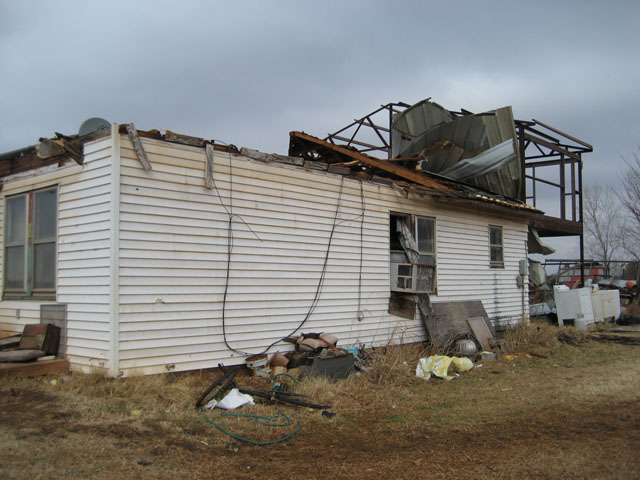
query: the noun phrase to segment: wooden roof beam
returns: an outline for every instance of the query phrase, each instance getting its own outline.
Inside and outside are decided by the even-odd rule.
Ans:
[[[289,133],[291,137],[300,139],[334,151],[358,161],[363,164],[382,170],[410,181],[427,187],[442,191],[451,191],[451,189],[441,183],[434,180],[424,175],[400,166],[391,164],[386,161],[367,156],[355,151],[336,145],[301,132],[293,131]]]

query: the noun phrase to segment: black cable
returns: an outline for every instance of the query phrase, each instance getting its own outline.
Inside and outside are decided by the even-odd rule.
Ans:
[[[328,242],[322,269],[321,273],[312,303],[306,315],[296,328],[287,335],[273,342],[262,351],[257,353],[246,352],[232,347],[229,343],[226,332],[226,303],[229,284],[231,259],[233,242],[232,225],[232,219],[234,215],[230,213],[227,236],[228,245],[227,252],[227,266],[225,288],[223,297],[222,322],[223,339],[226,347],[236,353],[243,355],[260,355],[265,353],[270,350],[273,346],[281,341],[285,338],[293,335],[303,327],[310,317],[315,309],[319,301],[320,295],[325,278],[333,235],[338,224],[343,222],[337,222],[343,192],[344,182],[344,177],[341,177],[340,189],[333,223]],[[231,171],[230,167],[230,185],[232,185]],[[222,202],[222,198],[218,192],[218,196]],[[217,187],[214,181],[214,186],[217,191]]]

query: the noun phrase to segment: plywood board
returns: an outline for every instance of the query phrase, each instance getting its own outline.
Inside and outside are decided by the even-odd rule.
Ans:
[[[470,336],[473,333],[467,322],[468,318],[481,317],[485,323],[486,328],[493,334],[491,330],[487,314],[481,300],[471,300],[469,301],[457,301],[433,303],[431,315],[426,316],[422,316],[429,336],[432,343],[439,348],[450,346],[458,339]]]
[[[468,319],[467,322],[477,340],[481,345],[484,350],[488,350],[490,348],[490,344],[489,339],[493,338],[493,336],[487,325],[483,317],[474,317]]]

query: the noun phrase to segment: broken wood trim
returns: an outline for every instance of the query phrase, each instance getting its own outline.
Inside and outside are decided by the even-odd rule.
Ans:
[[[82,165],[84,160],[82,150],[82,146],[78,139],[66,136],[57,132],[56,133],[56,140],[43,139],[43,138],[40,139],[41,143],[45,140],[47,140],[53,144],[57,145],[63,149],[65,154],[72,158],[78,165]]]
[[[128,136],[132,143],[138,159],[142,165],[145,170],[151,170],[152,168],[150,163],[148,160],[141,141],[137,131],[133,122],[126,125],[126,127]]]
[[[367,165],[406,179],[424,186],[440,190],[449,191],[450,189],[444,185],[426,176],[397,165],[392,165],[385,161],[364,155],[356,151],[352,151],[347,148],[332,144],[328,142],[301,132],[292,131],[289,136],[306,141],[331,150],[359,161],[359,162]]]
[[[558,218],[545,215],[535,215],[529,218],[529,226],[537,230],[540,237],[557,236],[578,236],[583,234],[583,226],[582,222],[578,221],[565,220]]]
[[[185,145],[197,147],[201,147],[205,145],[205,141],[202,137],[197,137],[181,134],[168,130],[166,130],[165,135],[165,140],[173,143],[177,143]]]
[[[214,187],[213,173],[214,149],[213,145],[207,142],[206,147],[206,152],[205,175],[205,187],[208,189],[213,189]]]

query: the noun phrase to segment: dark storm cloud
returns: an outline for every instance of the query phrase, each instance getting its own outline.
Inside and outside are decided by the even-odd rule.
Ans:
[[[632,2],[361,2],[256,1],[252,2],[0,2],[0,90],[0,152],[35,143],[40,136],[50,136],[55,131],[74,133],[85,118],[98,115],[115,122],[134,121],[140,129],[165,128],[267,151],[287,152],[289,130],[304,130],[320,137],[387,102],[401,100],[411,103],[429,96],[449,109],[463,107],[476,112],[512,104],[517,118],[537,118],[594,144],[595,152],[585,157],[585,181],[613,184],[620,169],[619,155],[630,153],[640,141],[640,127],[636,113],[639,101],[640,57],[636,32],[640,9]]]

